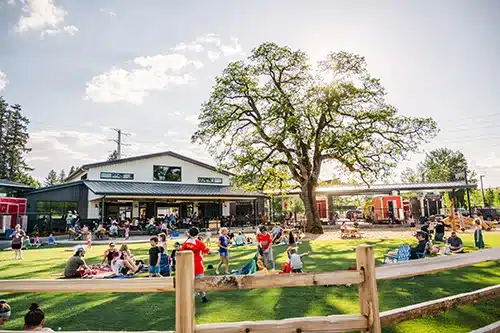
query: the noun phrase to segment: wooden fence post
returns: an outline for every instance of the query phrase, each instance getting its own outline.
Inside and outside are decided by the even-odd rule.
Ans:
[[[194,296],[194,256],[192,251],[181,251],[176,254],[176,271],[175,282],[176,304],[176,333],[195,333],[195,319]]]
[[[381,333],[381,325],[380,320],[378,296],[375,266],[374,250],[373,246],[367,245],[359,245],[356,249],[357,269],[363,271],[364,275],[364,282],[359,284],[359,297],[361,314],[368,319],[368,329],[361,332]]]

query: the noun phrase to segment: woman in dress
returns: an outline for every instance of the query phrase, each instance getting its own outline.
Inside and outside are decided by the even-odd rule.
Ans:
[[[474,238],[475,242],[475,247],[478,249],[484,249],[485,246],[483,238],[481,222],[479,219],[476,219],[475,224]]]
[[[14,250],[15,254],[14,259],[18,259],[21,260],[23,259],[22,254],[22,250],[24,238],[26,237],[26,233],[22,230],[20,225],[18,224],[17,224],[14,231],[11,236],[12,238],[11,246],[12,250]]]

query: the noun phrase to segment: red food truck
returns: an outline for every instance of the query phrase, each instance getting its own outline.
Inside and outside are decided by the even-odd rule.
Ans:
[[[25,198],[0,197],[0,228],[1,232],[5,233],[7,229],[13,229],[17,223],[22,224],[23,229],[26,230],[27,226],[27,219],[25,218],[26,214],[27,202]]]

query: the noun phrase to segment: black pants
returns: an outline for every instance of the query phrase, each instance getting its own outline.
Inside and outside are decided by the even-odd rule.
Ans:
[[[292,273],[302,273],[302,269],[292,269]]]

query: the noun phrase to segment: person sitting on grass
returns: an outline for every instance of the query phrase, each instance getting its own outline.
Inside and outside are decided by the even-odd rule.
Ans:
[[[457,236],[456,232],[452,231],[451,236],[447,239],[447,243],[449,246],[451,252],[454,253],[462,253],[464,252],[463,243],[461,239]]]
[[[410,247],[410,259],[419,259],[421,255],[425,253],[427,248],[427,242],[426,238],[428,237],[426,233],[422,231],[418,231],[416,234],[416,239],[418,240],[418,244],[414,247]]]
[[[56,241],[52,234],[49,234],[48,240],[46,241],[48,241],[48,245],[56,245]]]
[[[53,332],[53,330],[49,328],[44,327],[45,321],[45,316],[43,311],[39,307],[38,303],[32,303],[29,308],[29,312],[25,315],[24,320],[25,321],[24,328],[25,331],[38,331]]]
[[[144,263],[142,260],[135,260],[133,255],[129,249],[127,244],[123,244],[120,248],[119,252],[117,252],[121,254],[121,259],[124,260],[124,264],[127,269],[128,269],[130,273],[134,273],[135,274],[142,270]]]
[[[444,241],[445,229],[445,227],[442,221],[440,220],[439,220],[435,227],[435,239],[434,237],[435,242],[440,242]]]
[[[244,236],[242,231],[241,230],[235,238],[235,245],[233,246],[244,246],[245,244],[245,236]]]
[[[83,258],[85,255],[85,250],[82,248],[78,248],[75,253],[68,261],[65,268],[64,273],[64,278],[81,278],[84,274],[85,271],[91,271],[90,267],[88,266]]]
[[[296,248],[292,248],[289,250],[290,258],[290,264],[292,273],[302,273],[303,265],[301,257],[309,255],[309,253],[298,254]]]
[[[11,308],[8,303],[4,300],[0,300],[0,327],[4,325],[9,319],[11,315]]]
[[[118,251],[115,246],[115,243],[113,242],[112,241],[109,245],[109,247],[104,253],[102,261],[101,260],[101,265],[105,263],[107,260],[107,265],[111,266],[111,261],[112,261],[114,257],[114,253]]]

